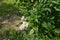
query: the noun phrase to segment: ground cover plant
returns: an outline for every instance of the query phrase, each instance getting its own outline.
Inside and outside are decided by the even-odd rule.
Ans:
[[[0,12],[0,15],[1,15],[0,17],[6,13],[9,13],[10,11],[8,11],[11,4],[13,6],[12,9],[10,9],[11,10],[13,11],[12,9],[14,9],[15,12],[19,11],[18,12],[21,12],[25,16],[26,20],[28,20],[29,23],[29,28],[27,30],[25,30],[23,34],[20,33],[20,31],[16,31],[14,28],[11,27],[11,26],[9,26],[10,28],[8,29],[8,31],[5,29],[5,30],[4,29],[1,29],[1,31],[0,31],[0,35],[2,35],[0,36],[0,40],[3,40],[3,39],[8,40],[9,39],[9,40],[60,40],[60,0],[2,0],[2,3],[1,4],[3,3],[4,5],[3,6],[1,5],[2,7],[0,7],[1,12]],[[16,15],[14,12],[13,13],[12,12],[10,13],[11,14],[11,13]],[[1,8],[3,9],[1,10]],[[5,5],[5,4],[7,4]],[[4,13],[2,14],[2,13]],[[0,24],[0,25],[2,25]],[[2,7],[3,7],[3,8]],[[7,8],[8,7],[8,8]],[[0,22],[1,23],[1,22]],[[2,26],[1,27],[2,27]]]

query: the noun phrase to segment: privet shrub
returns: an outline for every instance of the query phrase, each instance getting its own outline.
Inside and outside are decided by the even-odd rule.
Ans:
[[[32,40],[41,40],[39,39],[44,40],[48,40],[49,38],[53,38],[54,40],[54,37],[58,39],[57,40],[59,39],[60,33],[60,0],[14,0],[14,2],[11,0],[12,1],[8,0],[10,2],[6,2],[9,4],[13,4],[16,8],[17,6],[20,12],[21,11],[29,22],[30,22],[29,26],[29,30],[27,30],[25,34],[20,37],[20,35],[16,34],[18,35],[17,38],[17,39],[22,38],[22,40],[27,40],[31,39]],[[15,37],[17,35],[13,36]],[[14,35],[14,34],[10,34],[13,35]],[[13,33],[13,32],[12,31],[12,33]],[[29,38],[29,39],[28,39],[28,38]]]
[[[42,38],[44,34],[46,38],[47,36],[51,38],[51,37],[54,37],[54,36],[59,36],[59,33],[60,33],[60,25],[59,25],[60,24],[60,1],[59,0],[39,0],[39,1],[38,0],[32,0],[32,1],[30,0],[27,1],[27,0],[25,0],[23,1],[21,0],[20,2],[21,2],[22,5],[19,5],[22,6],[22,10],[21,11],[23,12],[27,20],[29,20],[30,23],[29,25],[30,26],[31,30],[30,30],[30,34],[37,34],[37,35],[40,35]],[[32,29],[34,29],[32,30]],[[21,7],[20,7],[21,8]],[[25,8],[24,8],[25,7]],[[41,35],[42,35],[42,36]]]

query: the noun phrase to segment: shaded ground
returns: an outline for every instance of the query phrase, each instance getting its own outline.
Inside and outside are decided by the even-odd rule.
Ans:
[[[2,3],[0,0],[1,4],[0,5],[0,40],[10,40],[11,39],[10,36],[13,36],[12,39],[15,40],[15,37],[18,37],[19,34],[19,37],[22,33],[23,34],[25,29],[28,28],[28,23],[25,19],[22,13],[20,12],[19,12],[18,8],[11,4]],[[18,32],[17,34],[15,33]],[[12,34],[13,33],[15,34]],[[15,36],[14,37],[14,35],[15,35]]]
[[[23,17],[23,14],[21,12],[20,13],[17,7],[14,7],[14,5],[11,4],[1,3],[1,5],[0,5],[0,28],[7,28],[8,29],[8,27],[12,26],[12,27],[15,27],[16,29],[18,29],[18,26],[20,27],[21,30],[21,27],[20,26],[23,26],[21,24],[27,25],[25,23],[27,23],[27,21],[26,20],[24,21],[24,17]],[[24,22],[23,22],[24,21]]]

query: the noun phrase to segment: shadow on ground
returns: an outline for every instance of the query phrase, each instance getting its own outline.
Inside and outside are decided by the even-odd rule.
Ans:
[[[11,4],[2,3],[0,6],[0,23],[1,23],[0,26],[3,26],[1,24],[5,23],[6,24],[8,25],[9,23],[6,22],[13,22],[17,20],[21,20],[20,19],[23,15],[20,11],[19,13],[19,9],[13,5]],[[5,26],[5,25],[4,24],[4,26]]]

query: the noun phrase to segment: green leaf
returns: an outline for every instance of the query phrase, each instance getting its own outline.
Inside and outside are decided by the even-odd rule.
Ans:
[[[54,30],[56,33],[60,33],[60,29],[56,29]]]
[[[47,24],[48,23],[44,22],[42,23],[42,27],[47,28]]]
[[[41,11],[47,11],[51,12],[51,9],[49,8],[45,8]]]
[[[32,35],[34,33],[34,29],[31,29],[29,33],[29,35]]]
[[[60,9],[55,7],[53,8],[57,11],[60,11]]]
[[[54,16],[49,19],[52,19],[52,21],[55,17]]]
[[[52,1],[52,3],[56,4],[60,4],[56,1]]]
[[[31,2],[34,2],[34,0],[31,0]]]

